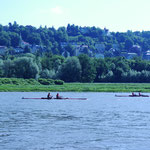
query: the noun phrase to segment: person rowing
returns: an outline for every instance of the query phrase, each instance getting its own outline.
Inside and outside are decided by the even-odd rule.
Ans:
[[[62,98],[59,94],[58,92],[56,95],[56,99],[62,99]]]
[[[132,92],[132,96],[138,96],[133,92]]]
[[[48,99],[52,99],[53,96],[50,95],[52,94],[48,93],[47,98]]]

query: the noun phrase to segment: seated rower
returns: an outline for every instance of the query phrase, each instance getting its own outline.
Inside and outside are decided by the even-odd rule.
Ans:
[[[138,96],[133,92],[132,92],[132,96]]]
[[[56,99],[61,99],[63,97],[59,96],[59,94],[58,92],[56,95]]]
[[[49,92],[47,96],[48,99],[52,99],[53,95],[52,97],[50,94]]]

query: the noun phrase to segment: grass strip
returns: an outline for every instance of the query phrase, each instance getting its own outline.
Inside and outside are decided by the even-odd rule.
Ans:
[[[21,85],[5,84],[1,84],[0,87],[0,92],[5,92],[10,91],[15,92],[24,92],[41,91],[48,91],[71,92],[150,92],[150,83],[64,83],[64,85]]]

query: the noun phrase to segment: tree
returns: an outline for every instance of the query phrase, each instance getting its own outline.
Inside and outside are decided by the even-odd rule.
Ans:
[[[133,45],[134,44],[133,40],[129,39],[128,38],[125,42],[125,49],[129,50]]]
[[[4,68],[4,77],[9,77],[7,78],[14,77],[15,77],[15,67],[14,62],[15,61],[8,59],[4,61],[3,70]]]
[[[104,59],[100,58],[99,59],[95,59],[96,73],[96,75],[95,82],[99,82],[101,79],[102,75],[105,75],[108,71],[108,67]]]
[[[68,44],[65,48],[66,51],[70,53],[70,56],[74,56],[75,55],[75,51],[73,46],[70,44]]]
[[[39,34],[35,32],[36,33],[33,33],[29,34],[28,39],[27,37],[27,42],[31,43],[32,44],[40,45],[41,43],[41,39]]]
[[[4,73],[4,72],[3,68],[4,64],[2,59],[0,59],[0,77],[3,77]]]
[[[24,49],[24,53],[31,53],[31,49],[27,44]]]
[[[11,45],[12,47],[16,47],[19,46],[20,41],[20,37],[17,33],[13,32],[9,33],[9,34],[11,41]]]
[[[15,69],[15,74],[17,78],[23,78],[27,79],[32,78],[37,78],[37,77],[39,73],[39,69],[37,65],[33,60],[32,58],[26,57],[20,57],[22,58],[18,58],[14,61]]]
[[[1,32],[0,33],[0,45],[5,46],[10,46],[11,42],[10,38],[7,32],[3,31]]]
[[[81,66],[81,71],[82,69],[81,76],[81,82],[93,82],[96,76],[96,69],[94,65],[94,61],[89,56],[85,54],[82,54],[78,56]]]
[[[70,57],[66,59],[66,60],[62,66],[60,70],[60,79],[61,79],[67,82],[78,82],[80,81],[81,73],[81,66],[78,58],[76,57]]]
[[[50,70],[46,69],[42,71],[41,70],[40,77],[42,78],[44,78],[49,79],[47,78],[55,79],[56,77],[56,75],[55,70]]]

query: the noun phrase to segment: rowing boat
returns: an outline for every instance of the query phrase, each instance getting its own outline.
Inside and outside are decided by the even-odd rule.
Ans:
[[[22,97],[22,99],[39,99],[52,100],[87,100],[87,98],[49,98],[45,97],[37,98],[28,98]]]
[[[115,97],[150,97],[149,95],[115,95]]]

